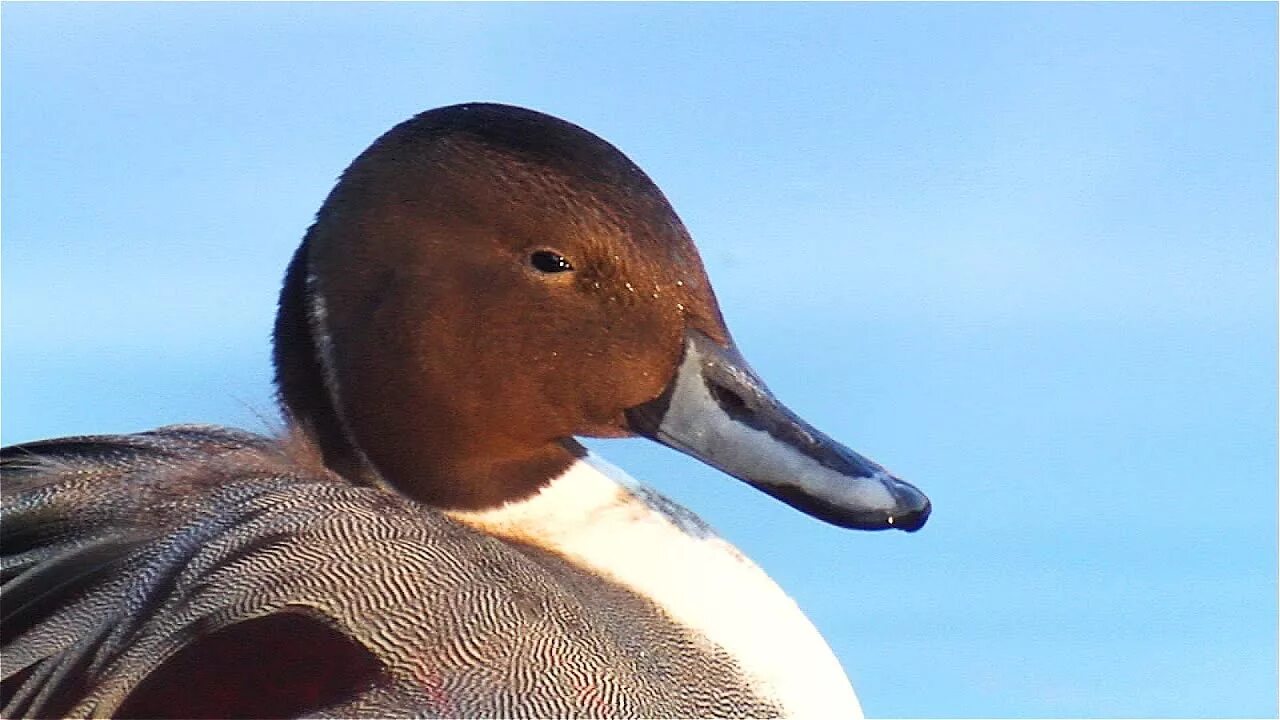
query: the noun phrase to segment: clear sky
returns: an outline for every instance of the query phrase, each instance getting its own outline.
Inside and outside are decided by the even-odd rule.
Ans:
[[[259,428],[272,413],[267,344],[277,285],[287,259],[338,172],[380,132],[421,109],[474,99],[518,103],[568,118],[620,146],[662,186],[697,240],[730,325],[746,355],[780,397],[817,426],[890,467],[931,494],[935,516],[921,533],[858,533],[825,526],[671,451],[636,440],[593,443],[604,455],[702,514],[789,590],[834,646],[872,716],[1273,716],[1277,713],[1276,270],[1276,4],[476,5],[32,5],[3,5],[3,441],[76,433],[136,431],[171,422],[207,421]]]

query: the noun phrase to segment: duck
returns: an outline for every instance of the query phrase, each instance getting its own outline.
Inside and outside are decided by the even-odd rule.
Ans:
[[[355,159],[328,194],[286,270],[273,333],[273,360],[282,424],[267,434],[211,425],[174,425],[137,433],[71,437],[21,443],[0,450],[3,507],[0,522],[0,649],[3,717],[859,717],[859,700],[834,653],[794,601],[757,566],[694,514],[585,449],[580,438],[644,437],[691,456],[821,521],[855,530],[919,530],[932,512],[925,493],[819,431],[781,403],[744,359],[731,337],[690,234],[656,184],[621,151],[586,129],[535,110],[493,103],[467,103],[428,110],[390,129]]]

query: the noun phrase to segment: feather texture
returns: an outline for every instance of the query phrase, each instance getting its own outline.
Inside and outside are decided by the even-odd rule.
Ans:
[[[306,443],[281,441],[215,426],[174,426],[136,435],[72,438],[14,446],[3,450],[3,716],[279,717],[307,715],[338,717],[393,715],[503,717],[771,716],[779,710],[747,687],[731,658],[678,625],[646,599],[543,549],[482,534],[416,502],[383,490],[356,486],[320,468]]]

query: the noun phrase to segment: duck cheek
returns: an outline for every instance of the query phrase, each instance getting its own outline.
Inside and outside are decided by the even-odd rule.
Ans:
[[[592,418],[587,418],[587,413],[583,413],[583,419],[570,434],[577,437],[616,438],[632,437],[636,434],[630,430],[624,412],[618,411]]]
[[[628,367],[624,365],[612,367],[588,380],[584,380],[567,390],[578,402],[575,412],[576,420],[573,435],[588,437],[610,438],[633,437],[625,412],[627,408],[640,404],[662,393],[663,386],[659,383],[665,375],[657,371],[648,371],[639,367]],[[650,376],[659,380],[650,382]]]

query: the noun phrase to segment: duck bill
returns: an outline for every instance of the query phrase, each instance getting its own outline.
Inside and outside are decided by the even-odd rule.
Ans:
[[[800,419],[775,398],[732,345],[721,347],[701,332],[690,329],[686,335],[684,354],[674,379],[659,398],[626,411],[631,430],[694,457],[765,492],[810,515],[842,527],[867,530],[896,529],[914,531],[923,526],[932,508],[924,493],[891,474],[881,466],[838,443]]]

